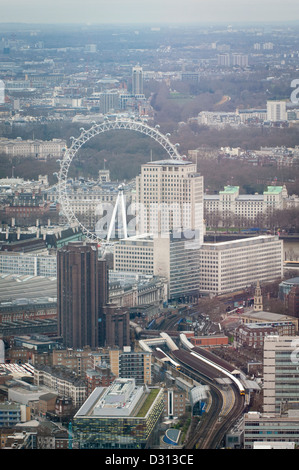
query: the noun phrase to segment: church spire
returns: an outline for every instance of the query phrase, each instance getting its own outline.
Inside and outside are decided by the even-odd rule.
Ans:
[[[259,281],[257,281],[257,285],[255,290],[254,299],[254,311],[262,311],[263,309],[263,300]]]

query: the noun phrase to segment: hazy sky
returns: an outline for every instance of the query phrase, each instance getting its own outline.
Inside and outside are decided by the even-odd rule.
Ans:
[[[159,23],[171,22],[180,23],[224,22],[228,23],[239,22],[255,22],[288,21],[299,20],[299,0],[0,0],[0,22],[51,23]]]

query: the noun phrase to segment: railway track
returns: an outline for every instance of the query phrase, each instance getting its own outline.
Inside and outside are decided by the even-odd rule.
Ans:
[[[228,413],[224,416],[221,415],[224,402],[221,387],[215,384],[215,380],[222,376],[214,369],[205,364],[199,365],[197,360],[191,356],[185,351],[174,351],[173,354],[177,360],[182,364],[182,368],[186,374],[198,381],[206,383],[210,387],[211,401],[211,405],[208,411],[201,418],[198,424],[193,428],[189,438],[183,448],[190,449],[214,449],[219,448],[226,433],[232,426],[234,422],[238,419],[244,408],[244,396],[240,395],[239,391],[234,384],[231,385],[233,392],[234,402]]]
[[[201,418],[199,422],[195,419],[193,420],[187,440],[184,446],[187,449],[212,449],[219,448],[226,433],[238,418],[244,409],[245,390],[241,382],[233,374],[235,368],[222,359],[217,357],[212,353],[201,348],[191,346],[191,352],[184,349],[178,349],[170,347],[171,351],[169,360],[175,368],[179,369],[198,382],[207,384],[210,388],[211,402],[209,409]],[[229,394],[225,393],[221,385],[217,383],[219,379],[225,379],[224,383],[230,380],[230,390]],[[177,321],[177,315],[171,315],[167,320],[167,326],[173,326]],[[226,400],[230,395],[232,398],[232,402]],[[188,340],[185,346],[188,350]]]
[[[236,395],[236,399],[233,407],[230,413],[226,418],[226,419],[221,422],[215,431],[209,444],[211,449],[216,449],[221,447],[222,442],[225,435],[237,420],[242,412],[244,408],[244,398]]]
[[[221,411],[222,407],[222,398],[221,394],[217,388],[209,384],[212,399],[212,403],[211,407],[207,413],[203,415],[197,425],[193,430],[188,440],[183,447],[186,449],[211,449],[211,443],[214,439],[214,435],[215,429],[219,422],[219,415]]]

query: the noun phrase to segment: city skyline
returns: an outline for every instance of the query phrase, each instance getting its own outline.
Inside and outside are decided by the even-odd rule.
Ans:
[[[137,464],[138,459],[129,454],[142,449],[142,463],[191,464],[199,449],[299,448],[298,384],[299,300],[299,80],[299,22],[286,22],[285,18],[295,19],[294,1],[283,4],[284,18],[275,0],[232,2],[183,0],[140,2],[58,0],[39,2],[14,0],[1,11],[0,64],[0,393],[0,449],[106,449],[105,464]]]
[[[256,22],[261,23],[295,21],[299,21],[299,10],[296,0],[287,0],[283,4],[277,0],[273,1],[267,0],[258,1],[256,0],[239,2],[235,0],[224,2],[217,0],[184,0],[166,0],[162,3],[157,0],[154,0],[148,4],[134,0],[127,0],[126,4],[119,0],[99,0],[86,0],[83,5],[81,0],[68,0],[45,2],[41,5],[37,0],[29,0],[26,4],[21,0],[14,0],[1,7],[1,23],[78,23],[83,24],[136,23],[175,23],[179,24],[186,23],[194,24],[199,23],[215,23]]]

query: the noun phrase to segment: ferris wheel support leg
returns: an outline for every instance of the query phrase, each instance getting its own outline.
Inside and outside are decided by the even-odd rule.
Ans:
[[[127,226],[126,213],[125,204],[124,195],[122,191],[121,198],[121,202],[122,220],[123,226],[124,238],[127,238]]]
[[[177,148],[179,144],[173,145],[169,139],[170,134],[163,135],[159,130],[159,126],[151,127],[144,122],[134,121],[130,119],[116,119],[110,122],[108,118],[103,123],[99,124],[93,123],[91,129],[87,130],[80,128],[81,133],[78,138],[70,137],[72,147],[64,149],[64,156],[60,163],[60,170],[58,176],[58,198],[61,205],[61,210],[67,218],[70,223],[76,223],[83,228],[83,233],[92,240],[101,241],[95,234],[91,232],[80,223],[74,213],[68,198],[67,184],[68,180],[68,171],[73,159],[82,146],[90,139],[104,132],[114,130],[127,130],[140,132],[145,135],[155,140],[158,144],[162,146],[171,159],[182,160]],[[107,241],[111,239],[112,230],[115,223],[117,207],[119,200],[121,196],[119,194],[116,206],[114,209],[112,219],[109,226],[107,237]],[[122,201],[122,217],[124,236],[127,239],[127,224],[125,218],[125,205]]]
[[[112,230],[115,224],[117,208],[118,207],[120,195],[118,194],[115,205],[113,211],[109,226],[107,236],[107,241],[109,241],[111,237]]]

